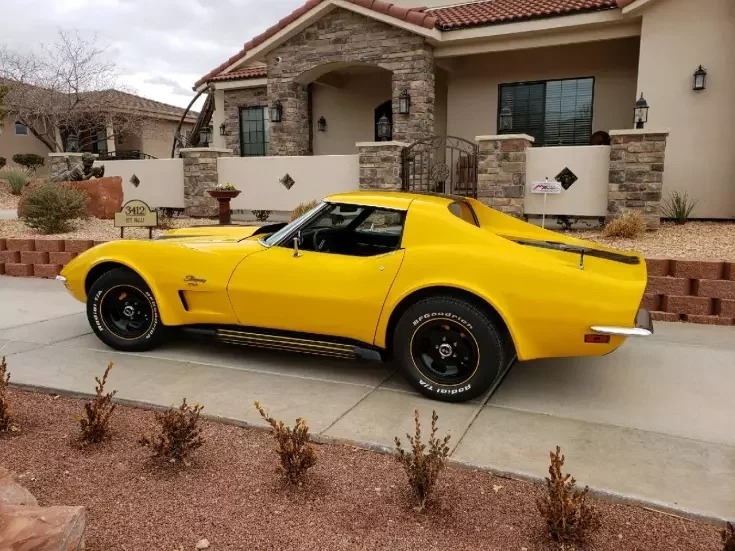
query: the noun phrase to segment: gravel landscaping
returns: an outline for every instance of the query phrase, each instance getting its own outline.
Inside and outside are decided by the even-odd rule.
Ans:
[[[19,482],[34,494],[41,505],[82,505],[88,508],[87,551],[156,549],[161,551],[190,550],[205,537],[213,550],[279,549],[432,549],[508,551],[560,549],[546,541],[543,522],[534,505],[543,488],[526,482],[497,478],[485,472],[448,467],[441,475],[437,501],[421,514],[411,510],[405,473],[393,457],[348,446],[318,445],[318,463],[309,471],[305,485],[297,489],[287,488],[275,472],[277,461],[272,437],[266,432],[207,421],[203,426],[206,443],[192,455],[193,463],[183,470],[157,466],[149,460],[149,451],[138,444],[137,439],[156,430],[151,410],[118,406],[112,418],[113,440],[83,451],[73,445],[79,426],[75,417],[83,412],[83,401],[17,390],[9,392],[22,433],[0,436],[0,464],[21,476]],[[595,501],[602,514],[602,526],[583,548],[598,551],[647,550],[720,551],[720,528],[635,507]],[[568,457],[564,469],[574,471],[574,457]],[[423,423],[428,423],[430,412],[422,412]],[[548,456],[537,459],[548,465]]]

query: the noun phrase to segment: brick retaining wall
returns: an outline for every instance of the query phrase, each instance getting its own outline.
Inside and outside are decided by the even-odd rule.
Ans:
[[[735,262],[655,259],[647,259],[649,279],[642,306],[652,311],[655,320],[666,321],[684,321],[696,323],[722,325],[735,325]],[[55,277],[64,265],[81,252],[103,242],[83,239],[54,239],[0,238],[0,275],[49,278]]]

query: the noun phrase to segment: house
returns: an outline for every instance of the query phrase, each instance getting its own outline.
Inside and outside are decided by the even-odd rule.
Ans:
[[[118,90],[108,90],[97,92],[87,92],[82,95],[90,107],[88,119],[77,125],[83,129],[76,138],[77,150],[97,154],[99,159],[123,159],[170,158],[175,133],[185,113],[184,109]],[[8,112],[4,127],[0,129],[0,157],[5,157],[9,165],[13,165],[12,156],[18,153],[34,153],[44,157],[62,144],[67,147],[69,143],[67,133],[53,127],[48,118],[42,117],[43,106],[51,103],[59,93],[53,95],[23,83],[23,98],[31,98],[38,116],[34,116],[34,121],[26,120],[16,112]],[[192,130],[199,114],[189,111],[184,118],[180,131],[183,136]],[[10,88],[20,85],[5,81]],[[51,120],[58,120],[58,114]]]
[[[409,144],[430,137],[449,137],[475,142],[478,136],[527,135],[533,156],[558,155],[554,170],[565,167],[560,156],[592,155],[589,143],[606,144],[607,134],[642,127],[660,134],[665,141],[665,178],[652,178],[654,193],[685,192],[698,201],[693,218],[735,219],[735,159],[729,137],[735,125],[732,91],[735,87],[735,67],[727,57],[735,47],[735,2],[728,0],[471,0],[446,6],[447,0],[312,0],[244,44],[243,48],[195,83],[194,89],[214,94],[212,147],[231,149],[238,156],[362,155],[359,143],[374,142]],[[636,147],[614,151],[621,171]],[[614,165],[604,165],[604,176],[612,191]],[[645,140],[633,131],[634,138],[614,137],[613,141]],[[647,190],[639,190],[633,202],[643,198]]]

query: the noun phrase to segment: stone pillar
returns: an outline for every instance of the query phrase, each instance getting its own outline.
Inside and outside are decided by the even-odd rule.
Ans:
[[[203,147],[204,148],[191,148],[181,149],[180,153],[183,159],[184,183],[184,202],[186,215],[194,217],[213,217],[218,215],[218,202],[205,191],[214,187],[218,184],[218,158],[232,156],[232,150],[228,149]]]
[[[655,229],[660,225],[665,153],[669,131],[662,130],[635,129],[610,130],[611,146],[608,197],[608,221],[625,210],[639,211],[645,219],[649,229]]]
[[[489,206],[505,213],[520,217],[524,215],[524,203],[526,180],[526,151],[535,140],[532,136],[525,134],[508,134],[504,135],[479,136],[475,138],[479,145],[478,168],[478,199]]]
[[[269,122],[270,141],[269,146],[271,156],[308,156],[312,150],[310,140],[310,120],[309,91],[308,86],[292,81],[285,81],[269,75],[267,91],[269,106],[273,106],[276,101],[280,101],[283,109],[281,122]]]
[[[82,157],[85,152],[66,152],[58,153],[54,152],[52,153],[48,153],[48,160],[49,177],[68,169],[67,158],[68,156],[69,163],[72,167],[77,164],[82,162]],[[97,153],[92,155],[97,158]]]
[[[401,167],[403,149],[409,144],[393,141],[384,142],[360,142],[356,144],[359,155],[359,189],[401,190],[402,186]]]
[[[394,141],[411,143],[434,135],[435,96],[436,92],[436,72],[433,47],[424,43],[420,50],[414,51],[406,65],[395,68],[392,77],[392,106],[393,118],[392,137]],[[399,99],[404,90],[408,90],[411,100],[409,112],[406,116],[399,113]]]

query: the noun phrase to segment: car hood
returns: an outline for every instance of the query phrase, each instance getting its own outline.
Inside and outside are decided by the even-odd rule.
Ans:
[[[251,238],[255,238],[254,235],[262,227],[258,226],[235,226],[218,225],[214,226],[199,226],[169,230],[156,237],[154,240],[172,241],[178,243],[193,243],[197,242],[212,243],[221,243],[236,242]]]

